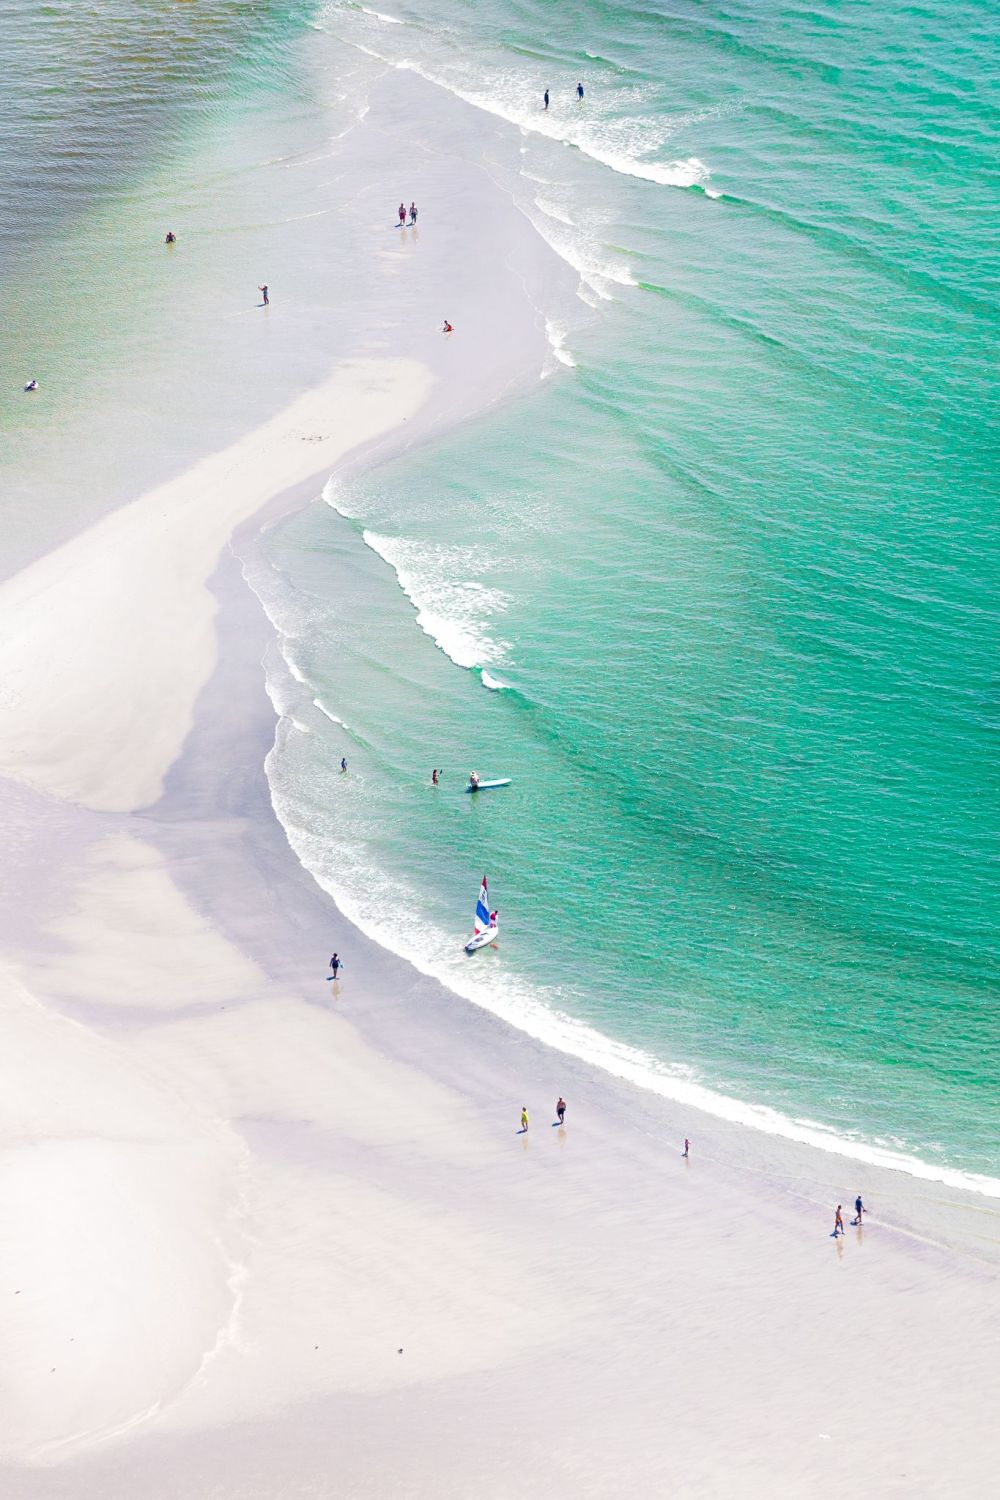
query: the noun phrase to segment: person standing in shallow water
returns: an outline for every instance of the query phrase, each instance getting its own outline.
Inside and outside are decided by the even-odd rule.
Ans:
[[[582,102],[584,95],[584,87],[582,82],[578,82],[576,89],[578,101]]]
[[[525,1105],[522,1109],[521,1120],[521,1130],[523,1134],[528,1131],[529,1125],[528,1113]]]
[[[557,1101],[556,1110],[559,1125],[562,1126],[564,1122],[566,1110],[566,1103],[561,1095]]]
[[[689,1159],[690,1143],[689,1138],[685,1138],[684,1143],[684,1149],[682,1155],[684,1159]]]
[[[838,1204],[836,1209],[835,1224],[833,1235],[834,1238],[846,1233],[842,1217],[842,1205]]]
[[[543,106],[545,111],[547,111],[549,107],[549,101],[550,97],[548,88],[544,91],[543,98],[544,103]]]
[[[334,952],[330,960],[331,976],[334,981],[338,980],[339,970],[342,965],[337,952]]]
[[[404,227],[406,220],[406,211],[405,204],[401,202],[398,209],[399,225]]]
[[[411,226],[415,225],[418,217],[418,210],[414,202],[411,202],[409,213],[409,221]]]
[[[855,1226],[861,1226],[862,1222],[862,1216],[866,1211],[863,1204],[862,1197],[858,1195],[855,1202],[855,1218],[850,1222]]]
[[[269,306],[269,292],[267,284],[259,285],[258,289],[262,294],[263,302],[263,306]]]

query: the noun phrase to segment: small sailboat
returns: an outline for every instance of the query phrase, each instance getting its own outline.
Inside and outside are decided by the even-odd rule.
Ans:
[[[496,941],[498,934],[498,921],[496,912],[490,913],[487,879],[484,875],[475,910],[473,937],[465,944],[465,952],[472,953],[483,947]]]

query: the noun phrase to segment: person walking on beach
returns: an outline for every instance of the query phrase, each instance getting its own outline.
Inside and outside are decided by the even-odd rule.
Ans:
[[[411,201],[409,212],[409,221],[411,226],[416,224],[418,214],[418,210],[414,202]]]
[[[584,95],[584,87],[582,82],[578,82],[576,89],[578,101],[582,102]]]
[[[855,1226],[861,1226],[862,1222],[862,1217],[865,1211],[862,1199],[859,1194],[855,1201],[855,1218],[850,1222]]]
[[[842,1205],[838,1204],[835,1217],[835,1227],[833,1233],[834,1238],[846,1233],[842,1217]]]
[[[522,1107],[521,1122],[521,1133],[527,1133],[529,1126],[529,1120],[526,1106]]]
[[[336,981],[339,974],[339,970],[342,965],[337,952],[334,952],[330,960],[331,978]]]
[[[557,1101],[556,1110],[559,1125],[563,1127],[566,1111],[566,1103],[561,1095]]]
[[[267,284],[259,285],[258,290],[262,293],[263,301],[263,306],[269,306],[269,293]]]
[[[684,1159],[689,1159],[690,1143],[689,1138],[685,1138],[684,1143],[684,1149],[682,1155]]]
[[[399,225],[401,227],[405,225],[406,219],[406,211],[405,204],[401,202],[398,209]]]
[[[546,87],[543,97],[544,103],[544,110],[547,111],[549,107],[549,91]]]

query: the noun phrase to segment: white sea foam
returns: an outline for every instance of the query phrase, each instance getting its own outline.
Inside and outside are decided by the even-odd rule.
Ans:
[[[362,540],[392,567],[404,593],[417,610],[417,624],[456,665],[472,669],[502,660],[508,644],[491,636],[491,618],[507,609],[507,597],[477,580],[486,567],[477,550],[384,536],[365,530]]]
[[[346,519],[351,520],[358,518],[359,513],[351,508],[348,502],[348,491],[338,477],[334,475],[327,481],[322,490],[321,495],[325,503]]]
[[[314,697],[312,701],[314,706],[331,722],[339,727],[346,728],[348,727],[340,717],[326,706],[318,697]]]
[[[613,286],[633,287],[637,284],[627,265],[610,257],[606,248],[577,229],[568,229],[564,219],[554,219],[532,202],[525,210],[536,230],[557,254],[578,273],[582,291],[587,290],[596,301],[583,297],[593,307],[597,301],[613,301],[614,295]]]
[[[576,368],[576,362],[572,355],[565,347],[567,332],[562,326],[550,319],[546,319],[545,326],[546,336],[554,359],[567,368]],[[543,377],[551,372],[543,369]]]

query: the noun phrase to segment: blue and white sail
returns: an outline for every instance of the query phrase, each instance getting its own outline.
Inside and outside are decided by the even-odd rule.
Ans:
[[[487,879],[484,875],[480,892],[475,911],[474,932],[476,936],[490,928],[490,914],[487,883]]]

